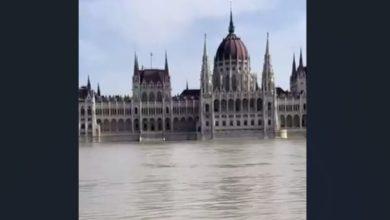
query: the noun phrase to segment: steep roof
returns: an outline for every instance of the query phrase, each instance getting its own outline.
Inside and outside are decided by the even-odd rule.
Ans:
[[[185,98],[191,98],[198,99],[200,96],[200,89],[185,89],[180,95],[181,98],[187,97]]]
[[[140,79],[141,83],[145,82],[149,83],[150,82],[156,83],[158,82],[163,83],[166,76],[168,76],[168,72],[166,70],[162,69],[145,69],[143,70],[139,70],[138,73],[140,75]]]

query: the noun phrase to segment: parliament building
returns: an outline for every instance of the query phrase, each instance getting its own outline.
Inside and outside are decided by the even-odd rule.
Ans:
[[[203,48],[202,64],[200,68],[200,89],[191,89],[187,88],[179,95],[171,96],[171,74],[169,70],[167,54],[165,54],[165,67],[161,69],[146,69],[139,67],[137,55],[135,55],[132,82],[132,96],[107,96],[101,94],[99,86],[96,91],[92,89],[89,77],[86,86],[82,86],[79,90],[79,137],[97,138],[106,137],[125,137],[133,141],[156,140],[201,140],[237,137],[268,138],[274,138],[282,133],[306,132],[306,83],[307,69],[303,62],[301,50],[298,67],[293,59],[290,80],[290,91],[285,91],[275,85],[274,72],[272,66],[268,33],[260,83],[257,78],[257,74],[251,70],[251,61],[247,48],[241,39],[236,35],[231,11],[228,35],[221,41],[213,60],[213,64],[209,61],[205,36]]]

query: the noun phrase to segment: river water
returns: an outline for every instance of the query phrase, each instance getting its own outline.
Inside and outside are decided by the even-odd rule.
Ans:
[[[148,144],[116,142],[104,143],[80,143],[79,152],[79,219],[240,219],[293,220],[306,219],[306,139],[276,139],[274,140],[245,140],[169,142],[161,144]]]

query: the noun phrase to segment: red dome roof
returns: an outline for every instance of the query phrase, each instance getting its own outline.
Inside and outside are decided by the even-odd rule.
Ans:
[[[248,51],[247,51],[246,47],[239,37],[238,37],[233,33],[229,33],[223,40],[219,46],[216,55],[215,59],[218,60],[225,60],[230,58],[233,59],[245,60],[249,59]]]

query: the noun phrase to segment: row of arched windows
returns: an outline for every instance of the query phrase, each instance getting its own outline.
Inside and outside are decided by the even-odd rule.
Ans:
[[[87,108],[87,113],[88,115],[92,115],[92,110],[90,106]],[[86,112],[84,108],[85,107],[81,107],[80,111],[80,115],[85,115],[85,111]]]
[[[227,102],[224,98],[220,101],[219,99],[214,100],[214,112],[229,112],[250,111],[254,112],[255,111],[259,112],[263,110],[262,109],[263,102],[260,98],[256,100],[254,98],[250,99],[235,99],[237,100],[229,99]],[[271,103],[269,103],[269,110],[271,107]],[[206,112],[208,112],[207,109]]]
[[[161,108],[142,108],[141,110],[142,114],[146,115],[150,115],[161,114],[163,113],[163,109]]]
[[[281,128],[295,128],[306,127],[306,115],[302,115],[302,118],[299,117],[299,115],[293,115],[295,116],[289,115],[286,116],[282,115],[280,117],[280,124]]]
[[[123,120],[125,119],[118,119],[120,120],[112,119],[111,121],[107,119],[106,118],[103,122],[99,119],[98,118],[97,122],[101,127],[101,131],[104,132],[115,132],[131,131],[132,129],[132,121],[129,119]],[[134,120],[137,121],[138,121],[138,119]]]
[[[298,104],[294,104],[296,105],[279,105],[278,108],[279,111],[299,111],[300,109],[300,105]],[[303,104],[303,110],[306,110],[306,104]]]
[[[198,106],[193,107],[191,106],[186,106],[188,107],[182,106],[180,107],[173,107],[173,114],[189,114],[198,113],[199,109]],[[168,112],[168,107],[167,110]]]
[[[116,109],[106,109],[108,108],[103,109],[97,108],[96,111],[96,115],[131,115],[132,112],[130,108],[122,109],[124,108]],[[84,115],[85,113],[85,112],[84,108],[81,108],[80,113],[80,115]],[[88,110],[88,115],[91,115],[92,111],[91,112],[90,106]],[[138,113],[138,109],[136,107],[134,110],[136,115]]]
[[[196,124],[199,120],[199,117],[192,118],[192,117],[185,118],[185,117],[180,118],[175,117],[173,120],[173,124],[171,125],[171,118],[165,118],[165,124],[163,124],[162,118],[156,118],[158,119],[150,118],[151,119],[144,118],[142,121],[141,127],[143,131],[162,131],[165,125],[165,130],[169,130],[173,129],[174,131],[181,132],[196,131]],[[130,132],[134,129],[134,131],[139,131],[140,127],[139,120],[135,119],[133,123],[130,118],[125,120],[121,119],[118,120],[114,119],[110,120],[106,119],[102,121],[102,120],[98,119],[97,122],[101,127],[101,131],[104,133],[111,132]],[[134,128],[132,128],[132,127],[134,123]]]
[[[236,120],[236,123],[234,123],[234,120],[226,121],[221,121],[221,122],[217,120],[216,122],[215,120],[215,126],[218,127],[220,126],[224,127],[229,126],[241,126],[255,126],[255,120],[250,120],[248,124],[248,120],[244,120],[242,124],[242,125],[240,120]],[[262,121],[260,118],[257,122],[257,125],[260,126],[262,125]],[[269,121],[269,125],[271,125],[271,121]]]

